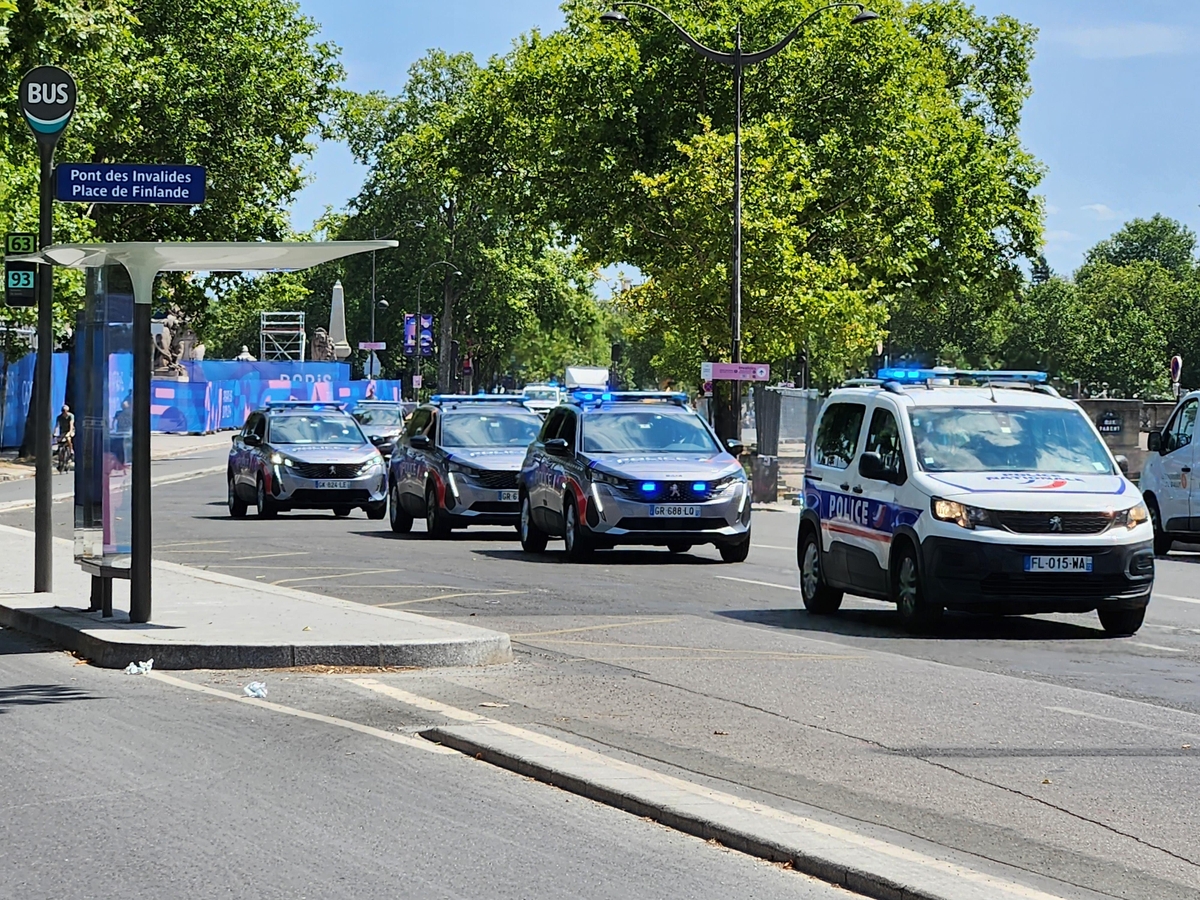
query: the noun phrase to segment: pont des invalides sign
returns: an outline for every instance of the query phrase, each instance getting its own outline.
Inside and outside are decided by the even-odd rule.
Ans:
[[[55,168],[55,200],[71,202],[119,204],[163,204],[196,205],[204,202],[206,189],[206,171],[202,166],[167,164],[142,164],[62,163]]]

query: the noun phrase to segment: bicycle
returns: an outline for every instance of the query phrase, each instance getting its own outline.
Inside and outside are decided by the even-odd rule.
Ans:
[[[72,441],[68,438],[60,438],[56,448],[56,465],[57,471],[61,474],[73,467],[74,457]]]

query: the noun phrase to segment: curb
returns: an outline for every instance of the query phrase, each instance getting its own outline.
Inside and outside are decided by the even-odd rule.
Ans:
[[[541,734],[492,720],[484,724],[433,727],[419,733],[425,738],[486,762],[694,836],[772,862],[789,864],[795,870],[876,900],[1058,900],[1058,896],[1000,877],[775,809],[647,770]]]
[[[33,611],[12,608],[0,602],[0,625],[48,640],[80,655],[101,668],[123,668],[131,661],[153,658],[156,670],[288,668],[314,665],[424,668],[492,665],[511,662],[512,654],[508,635],[496,632],[484,637],[388,643],[338,644],[301,644],[289,643],[244,645],[133,641],[104,639],[83,630],[76,624],[83,612],[57,607]]]

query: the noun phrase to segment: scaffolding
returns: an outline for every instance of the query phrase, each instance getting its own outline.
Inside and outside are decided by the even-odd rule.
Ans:
[[[306,357],[305,313],[301,312],[260,312],[260,361],[289,361],[304,362]]]

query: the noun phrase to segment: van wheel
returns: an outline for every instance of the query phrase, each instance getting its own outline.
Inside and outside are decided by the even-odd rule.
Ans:
[[[394,533],[410,533],[413,523],[413,517],[405,512],[401,506],[397,485],[391,485],[389,501],[389,518],[391,529]]]
[[[430,486],[426,493],[426,529],[429,537],[436,539],[444,539],[451,536],[451,528],[448,522],[446,514],[440,508],[434,488]]]
[[[517,527],[523,551],[534,553],[540,553],[545,550],[548,540],[548,535],[537,526],[532,517],[531,502],[527,494],[521,497],[519,522]]]
[[[227,501],[230,516],[234,518],[244,518],[247,511],[247,503],[238,497],[233,475],[230,473],[228,477],[228,496]]]
[[[805,534],[801,544],[800,554],[800,584],[803,603],[807,611],[816,615],[825,615],[834,613],[840,608],[844,595],[842,591],[834,589],[825,584],[821,570],[820,551],[817,534],[809,529]]]
[[[259,518],[274,518],[277,513],[277,509],[274,503],[267,493],[264,481],[260,474],[257,480],[256,499],[256,513]]]
[[[1131,636],[1137,632],[1143,624],[1146,608],[1142,607],[1137,609],[1101,609],[1097,611],[1102,626],[1107,635],[1113,637]]]
[[[901,619],[906,628],[913,631],[926,630],[936,625],[941,619],[944,609],[941,605],[931,602],[927,597],[922,581],[915,550],[910,545],[903,548],[893,571],[892,584],[893,600],[896,604]]]
[[[690,542],[678,541],[674,541],[667,544],[669,552],[673,554],[681,554],[689,552],[692,548],[692,544]]]
[[[719,552],[723,562],[728,563],[743,563],[748,557],[751,545],[751,537],[748,531],[743,540],[733,544],[725,544],[718,547]]]
[[[378,503],[374,503],[368,504],[365,508],[365,512],[369,520],[380,521],[388,514],[388,504],[386,500]]]
[[[566,555],[571,562],[579,562],[589,558],[593,549],[593,544],[584,524],[580,519],[575,503],[572,499],[567,499],[564,505],[564,540]]]
[[[1159,557],[1165,557],[1171,550],[1174,542],[1173,538],[1165,532],[1161,518],[1161,514],[1155,499],[1150,498],[1147,504],[1154,534],[1153,547],[1155,555]]]
[[[349,516],[352,510],[351,507],[341,506],[343,507],[335,507],[333,510],[335,516],[340,518]]]

